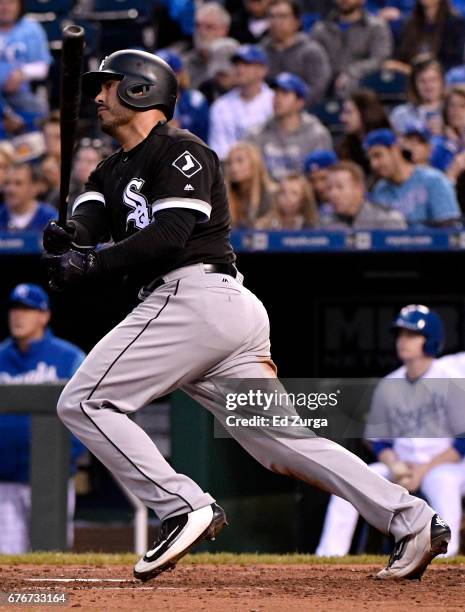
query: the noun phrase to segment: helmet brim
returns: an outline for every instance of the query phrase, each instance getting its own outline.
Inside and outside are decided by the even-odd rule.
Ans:
[[[108,71],[93,71],[82,74],[81,85],[83,94],[88,97],[94,99],[100,93],[103,82],[110,80],[116,80],[120,81],[124,78],[123,74],[110,70]]]

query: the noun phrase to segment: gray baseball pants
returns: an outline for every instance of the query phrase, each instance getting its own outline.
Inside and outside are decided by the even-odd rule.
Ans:
[[[166,284],[155,290],[95,346],[63,391],[58,404],[58,414],[67,427],[90,449],[92,453],[161,519],[198,509],[215,501],[187,476],[176,472],[162,456],[146,433],[127,416],[154,399],[181,388],[209,410],[224,424],[227,413],[224,395],[215,382],[217,378],[240,379],[268,379],[276,377],[276,369],[270,357],[269,322],[265,307],[242,283],[241,274],[237,279],[217,273],[206,273],[201,263],[170,272],[164,278]],[[367,521],[384,533],[392,533],[397,540],[422,529],[435,513],[425,502],[408,494],[405,489],[382,478],[357,457],[336,443],[320,437],[298,436],[279,436],[279,431],[264,427],[262,432],[251,435],[247,428],[235,427],[228,430],[248,452],[268,469],[297,478],[320,487],[349,501]]]

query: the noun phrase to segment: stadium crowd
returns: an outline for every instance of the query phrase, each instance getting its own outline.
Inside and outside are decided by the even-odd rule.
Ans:
[[[399,229],[422,227],[461,227],[465,195],[465,3],[461,0],[301,0],[234,0],[194,2],[190,0],[147,0],[144,17],[126,29],[120,20],[118,37],[104,36],[113,26],[101,9],[140,8],[141,2],[100,0],[62,1],[66,14],[55,16],[58,24],[71,20],[100,27],[102,36],[90,43],[85,63],[96,66],[107,52],[138,44],[133,28],[152,34],[139,37],[139,44],[167,61],[178,76],[180,93],[173,124],[191,130],[215,149],[224,167],[234,227],[266,230],[335,229]],[[39,230],[57,214],[60,154],[56,88],[58,56],[51,26],[32,0],[0,0],[0,231]],[[90,99],[84,102],[70,201],[82,190],[91,169],[115,145],[99,133]],[[43,9],[60,6],[59,0],[42,2]]]

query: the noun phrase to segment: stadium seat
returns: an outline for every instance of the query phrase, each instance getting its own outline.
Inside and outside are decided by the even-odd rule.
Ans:
[[[340,119],[341,108],[342,108],[340,100],[330,98],[319,104],[313,106],[309,111],[316,116],[323,124],[327,126],[333,136],[341,134],[342,126]]]
[[[388,70],[381,70],[370,74],[363,79],[360,83],[361,87],[365,87],[373,90],[377,92],[382,102],[389,105],[399,103],[405,101],[406,97],[407,80],[407,76],[399,72]]]
[[[73,7],[74,3],[74,0],[26,0],[25,5],[25,13],[48,13],[52,12],[58,15],[64,15],[69,13]]]
[[[155,3],[154,0],[94,0],[93,12],[110,12],[129,11],[136,10],[140,16],[149,16],[153,11]]]
[[[314,24],[321,19],[321,15],[318,13],[313,12],[311,13],[304,13],[301,18],[302,23],[304,31],[306,32],[310,32]]]

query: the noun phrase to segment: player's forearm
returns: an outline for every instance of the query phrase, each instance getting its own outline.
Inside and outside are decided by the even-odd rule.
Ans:
[[[453,447],[449,447],[449,448],[434,457],[428,464],[428,471],[439,465],[446,463],[455,463],[461,460],[461,456],[457,450]]]
[[[187,210],[177,211],[168,210],[158,213],[155,220],[150,225],[111,247],[103,249],[96,254],[98,269],[104,272],[113,272],[128,271],[133,267],[148,261],[163,258],[170,258],[183,249],[197,222],[197,218],[193,212]]]

